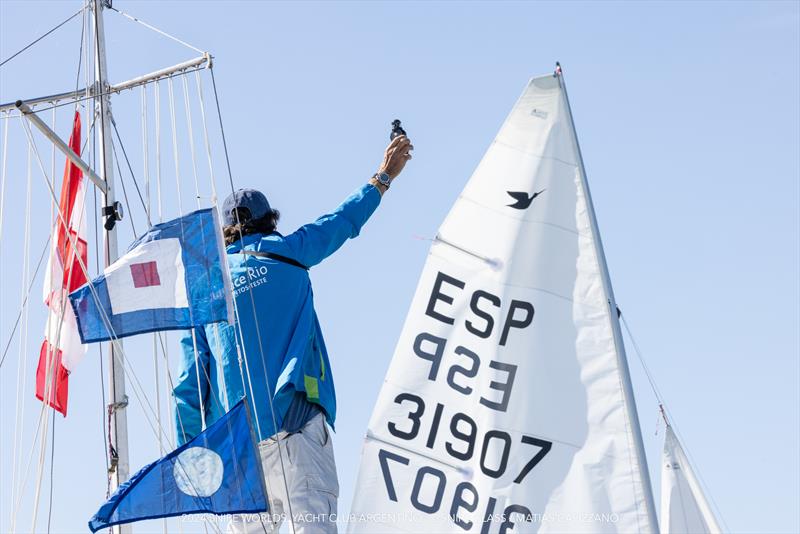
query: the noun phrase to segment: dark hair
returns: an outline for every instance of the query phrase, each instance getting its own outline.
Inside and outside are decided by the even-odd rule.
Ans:
[[[268,235],[275,231],[280,215],[278,210],[273,209],[263,217],[256,219],[250,219],[250,211],[246,208],[236,208],[239,222],[233,225],[223,227],[223,233],[226,246],[234,243],[239,240],[244,236],[258,233]],[[237,218],[235,213],[234,219]]]

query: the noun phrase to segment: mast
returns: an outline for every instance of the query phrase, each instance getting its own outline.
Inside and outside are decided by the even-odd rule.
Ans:
[[[111,141],[111,112],[105,43],[103,13],[106,0],[92,0],[91,4],[95,34],[95,85],[96,89],[95,108],[101,120],[97,121],[100,150],[99,171],[106,185],[104,201],[103,215],[107,217],[105,227],[105,266],[108,266],[118,258],[118,247],[115,223],[120,217],[116,206]],[[112,491],[129,478],[128,434],[126,408],[127,402],[123,364],[123,354],[117,348],[122,342],[118,340],[108,344],[109,371],[109,396],[110,402],[108,406],[110,443],[110,463],[109,474]],[[131,526],[114,527],[115,533],[131,532]]]
[[[578,140],[565,82],[560,64],[556,63],[555,73],[557,77],[564,96],[565,106],[571,127],[571,135],[579,160],[579,171],[581,182],[586,199],[586,207],[593,234],[595,250],[606,296],[607,296],[608,312],[613,334],[620,377],[622,382],[624,402],[628,419],[631,425],[636,451],[636,461],[641,474],[646,508],[652,532],[659,532],[651,483],[632,385],[616,304],[594,208],[589,188],[584,164]]]

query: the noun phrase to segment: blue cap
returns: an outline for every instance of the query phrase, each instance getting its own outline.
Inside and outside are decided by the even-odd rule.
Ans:
[[[231,226],[237,223],[236,215],[233,211],[237,208],[244,208],[248,209],[251,215],[251,220],[259,219],[267,215],[271,211],[271,207],[264,194],[259,191],[252,189],[239,189],[225,199],[222,209],[223,215],[223,221],[225,226]]]

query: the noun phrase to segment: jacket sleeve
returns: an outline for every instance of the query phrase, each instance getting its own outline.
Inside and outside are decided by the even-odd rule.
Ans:
[[[173,389],[175,404],[174,422],[179,447],[202,432],[202,424],[200,404],[201,395],[204,403],[203,409],[207,411],[210,388],[208,382],[209,371],[210,351],[204,328],[200,327],[192,330],[184,331],[181,340],[181,364],[180,373]],[[195,356],[192,335],[193,330],[195,333],[197,348],[197,359]]]
[[[346,240],[358,236],[362,227],[377,208],[381,199],[380,192],[372,184],[365,184],[351,195],[332,212],[322,216],[312,223],[305,225],[285,237],[284,241],[289,247],[295,259],[306,266],[310,267],[319,263],[339,249]]]

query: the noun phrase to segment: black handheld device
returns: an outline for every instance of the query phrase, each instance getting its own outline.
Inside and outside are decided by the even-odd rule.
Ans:
[[[392,123],[392,129],[390,135],[390,141],[398,136],[403,135],[407,135],[405,130],[401,127],[401,122],[399,119],[395,119]]]

